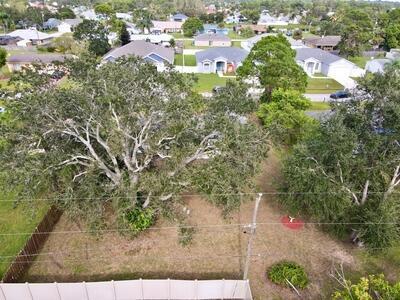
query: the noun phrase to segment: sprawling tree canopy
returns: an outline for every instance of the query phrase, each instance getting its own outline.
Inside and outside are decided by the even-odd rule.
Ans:
[[[258,78],[261,85],[265,90],[264,97],[270,100],[272,91],[277,88],[292,89],[304,92],[307,84],[307,75],[295,61],[295,51],[291,49],[290,44],[286,38],[282,35],[278,36],[270,36],[263,38],[258,42],[256,43],[247,57],[244,61],[242,66],[238,68],[238,73],[241,77],[245,77],[249,76]]]
[[[108,42],[108,31],[103,24],[97,21],[93,20],[83,20],[83,22],[78,25],[74,31],[73,36],[76,40],[80,41],[84,41],[88,42],[88,50],[98,56],[103,55],[111,48]]]
[[[263,133],[243,116],[255,110],[255,103],[247,97],[245,87],[230,82],[226,90],[208,101],[191,91],[191,81],[174,71],[158,73],[153,65],[137,58],[130,58],[98,66],[95,62],[80,59],[69,62],[67,67],[69,71],[68,84],[59,86],[47,81],[47,75],[42,72],[26,72],[24,88],[17,98],[10,97],[7,106],[15,121],[3,125],[2,130],[8,141],[8,145],[2,156],[2,165],[6,168],[15,170],[14,179],[26,183],[28,196],[44,182],[50,183],[59,200],[69,209],[89,212],[101,206],[111,198],[119,197],[131,205],[150,206],[158,210],[176,206],[175,196],[186,190],[215,195],[209,198],[227,210],[234,208],[240,203],[239,198],[233,194],[247,189],[260,161],[266,154],[266,144]]]
[[[293,153],[285,163],[284,173],[286,180],[284,188],[290,194],[281,199],[294,210],[302,211],[314,217],[319,221],[333,223],[327,228],[345,232],[356,233],[355,239],[363,241],[372,248],[385,247],[399,240],[400,206],[400,198],[397,192],[400,185],[400,79],[399,67],[387,68],[385,73],[367,77],[360,84],[360,95],[351,101],[335,105],[333,114],[328,120],[324,121],[314,135],[305,142],[295,147]]]

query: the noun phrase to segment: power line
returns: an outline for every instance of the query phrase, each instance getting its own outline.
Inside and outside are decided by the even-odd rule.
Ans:
[[[115,196],[93,197],[82,197],[60,198],[24,198],[16,199],[0,198],[0,202],[23,202],[46,201],[55,201],[78,200],[97,200],[120,199],[133,199],[160,198],[163,196],[148,195],[150,196]],[[347,194],[344,192],[336,192],[332,191],[328,192],[279,192],[273,191],[275,192],[261,192],[262,195],[326,195]],[[252,196],[260,194],[260,192],[253,192],[251,193],[226,193],[204,194],[182,194],[176,195],[173,197],[190,197],[219,196]],[[367,194],[383,194],[388,191],[371,191]],[[364,194],[361,190],[360,192],[354,192],[354,194]],[[390,194],[400,194],[400,192],[395,191]]]
[[[51,234],[78,234],[97,233],[126,232],[132,231],[128,228],[113,228],[111,229],[105,229],[83,230],[75,230],[55,231],[51,231],[33,233],[36,235]],[[231,224],[223,224],[201,225],[190,225],[174,226],[152,227],[147,228],[146,230],[168,230],[184,228],[209,228],[232,227],[242,227],[244,228],[249,226],[249,223],[235,223]],[[400,223],[394,222],[383,222],[381,223],[375,222],[314,222],[301,222],[302,224],[307,225],[372,225],[400,225]],[[0,233],[0,236],[13,236],[32,235],[32,232],[15,232],[11,233]],[[260,223],[255,223],[255,225],[283,225],[282,222],[258,222]],[[296,224],[298,222],[292,222]]]

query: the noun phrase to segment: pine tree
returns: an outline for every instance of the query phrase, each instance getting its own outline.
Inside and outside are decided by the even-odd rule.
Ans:
[[[119,38],[122,46],[128,44],[130,41],[130,35],[128,31],[125,23],[122,24],[119,34]]]

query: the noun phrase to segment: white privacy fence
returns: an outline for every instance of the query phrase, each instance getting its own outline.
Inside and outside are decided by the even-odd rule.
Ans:
[[[0,283],[0,300],[189,300],[193,299],[204,300],[218,299],[235,300],[252,300],[249,284],[248,280],[196,280],[192,281],[188,280],[138,280],[97,282],[65,283]]]

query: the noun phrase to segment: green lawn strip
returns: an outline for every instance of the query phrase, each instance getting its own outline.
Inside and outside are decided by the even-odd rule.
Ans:
[[[329,110],[330,108],[329,102],[313,102],[315,101],[311,102],[311,107],[307,109],[309,110],[312,111],[326,110]]]
[[[327,94],[335,92],[344,88],[342,85],[333,79],[329,78],[308,78],[308,84],[306,89],[306,93],[311,94]]]
[[[206,92],[211,92],[212,90],[215,86],[225,86],[228,79],[229,80],[233,80],[232,78],[220,77],[216,74],[195,74],[198,79],[198,81],[194,86],[194,91],[201,93]]]
[[[241,48],[241,41],[233,41],[232,44],[233,47],[237,47]]]
[[[173,36],[174,39],[179,38],[185,38],[183,34],[178,32],[174,32],[176,33],[168,33],[172,36]]]
[[[47,201],[37,202],[23,202],[15,206],[14,202],[15,198],[15,194],[11,192],[7,192],[4,186],[0,184],[0,190],[2,197],[2,201],[0,201],[0,233],[29,233],[25,235],[10,235],[0,236],[0,261],[0,279],[4,275],[13,259],[19,252],[29,238],[31,233],[40,222],[48,210],[49,208]],[[9,201],[4,201],[5,200],[11,200]]]
[[[185,66],[196,66],[196,59],[195,55],[184,55],[184,60]],[[183,64],[183,55],[181,54],[176,54],[174,64],[178,66],[182,66]]]
[[[232,39],[245,39],[245,38],[234,31],[233,30],[229,30],[228,33],[228,37]]]

